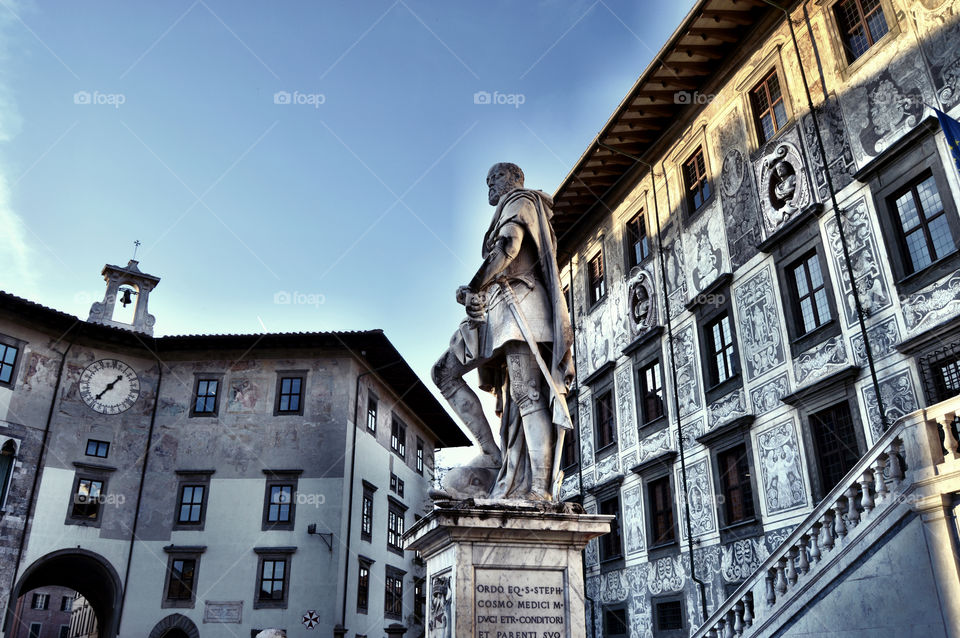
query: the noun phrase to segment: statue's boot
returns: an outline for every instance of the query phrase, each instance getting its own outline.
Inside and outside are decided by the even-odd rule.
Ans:
[[[553,433],[554,427],[549,409],[542,408],[522,416],[525,440],[529,456],[531,468],[531,487],[528,497],[532,500],[552,500],[553,479],[552,472],[555,451]]]
[[[461,378],[448,383],[442,392],[449,404],[471,432],[477,439],[481,449],[492,467],[499,467],[502,462],[501,452],[496,443],[489,421],[485,415],[479,399],[476,394]]]

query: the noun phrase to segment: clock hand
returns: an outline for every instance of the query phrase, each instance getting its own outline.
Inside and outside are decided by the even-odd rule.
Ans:
[[[100,400],[103,395],[114,387],[116,383],[123,379],[122,375],[118,375],[116,379],[105,387],[103,391],[99,393],[96,397],[97,400]]]

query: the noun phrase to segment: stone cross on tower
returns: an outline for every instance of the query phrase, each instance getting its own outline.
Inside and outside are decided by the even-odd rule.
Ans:
[[[138,261],[131,259],[125,267],[106,264],[101,272],[108,285],[103,301],[92,304],[88,318],[88,322],[114,326],[152,335],[155,317],[147,312],[149,292],[159,283],[160,278],[140,271],[138,267]],[[115,308],[118,299],[118,294],[122,294],[120,287],[125,285],[133,288],[135,308],[132,323],[126,323],[113,320]]]

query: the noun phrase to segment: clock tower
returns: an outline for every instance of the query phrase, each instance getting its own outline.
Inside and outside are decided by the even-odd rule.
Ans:
[[[148,313],[148,299],[151,291],[159,282],[161,278],[139,271],[138,261],[131,259],[125,267],[106,264],[101,272],[107,284],[105,296],[102,302],[96,302],[92,304],[88,318],[88,322],[103,324],[152,335],[156,317]],[[114,315],[118,302],[125,307],[131,303],[135,304],[132,321],[128,323],[115,320]]]

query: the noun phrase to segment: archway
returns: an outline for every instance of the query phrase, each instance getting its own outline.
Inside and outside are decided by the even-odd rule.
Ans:
[[[175,613],[164,618],[156,624],[149,634],[149,638],[199,638],[199,632],[195,624],[188,617]]]
[[[4,624],[5,634],[9,631],[15,605],[20,596],[40,587],[59,586],[78,591],[90,604],[98,618],[100,638],[114,638],[117,634],[119,620],[118,616],[121,600],[121,581],[116,571],[108,561],[98,554],[78,548],[55,551],[43,556],[23,571],[11,594],[8,604]]]

